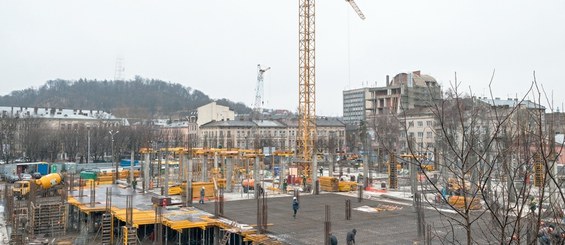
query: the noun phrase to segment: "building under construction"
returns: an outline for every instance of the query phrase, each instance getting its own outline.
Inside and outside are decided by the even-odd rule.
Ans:
[[[190,151],[180,148],[154,149],[143,149],[142,153],[146,160],[140,168],[120,168],[117,174],[110,171],[71,173],[53,173],[36,180],[16,182],[13,186],[5,186],[6,219],[11,228],[11,244],[27,244],[44,239],[51,241],[59,240],[70,241],[76,244],[158,244],[169,242],[176,244],[249,244],[260,241],[265,244],[280,244],[266,236],[257,232],[257,225],[245,225],[223,216],[223,192],[234,192],[235,183],[238,182],[238,190],[242,192],[242,182],[247,183],[245,190],[258,189],[260,164],[263,155],[258,152],[247,150],[196,149]],[[212,214],[192,206],[192,200],[200,198],[200,190],[203,191],[206,201],[217,207]],[[150,161],[153,157],[165,154],[165,160]],[[175,154],[179,156],[177,161],[168,159]],[[137,181],[142,182],[134,190]]]

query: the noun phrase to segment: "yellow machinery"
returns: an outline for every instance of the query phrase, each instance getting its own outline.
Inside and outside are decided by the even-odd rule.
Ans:
[[[62,176],[58,173],[53,173],[44,176],[34,181],[35,184],[40,187],[39,193],[41,193],[51,189],[52,188],[58,186],[62,181]],[[29,193],[31,188],[31,181],[18,181],[12,186],[12,190],[15,196],[19,199],[26,197]]]
[[[23,181],[16,181],[12,186],[12,191],[14,196],[18,199],[22,199],[22,198],[27,196],[30,190],[30,181],[25,180]]]
[[[461,189],[470,190],[470,182],[468,181],[465,182],[465,187],[462,186],[461,181],[458,180],[454,178],[449,178],[448,181],[448,189],[452,192],[459,193],[463,190]]]

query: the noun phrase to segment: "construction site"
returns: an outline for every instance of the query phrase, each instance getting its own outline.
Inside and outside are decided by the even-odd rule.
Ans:
[[[355,181],[341,181],[335,177],[308,178],[298,175],[302,164],[290,162],[291,152],[274,152],[280,158],[279,175],[273,176],[268,174],[263,163],[264,155],[257,151],[230,149],[199,149],[166,148],[162,149],[141,149],[146,161],[141,161],[141,168],[151,171],[136,170],[132,163],[130,168],[120,167],[118,172],[113,171],[113,166],[99,171],[82,171],[78,173],[52,173],[31,181],[19,181],[10,186],[6,184],[4,193],[6,222],[10,229],[10,244],[315,244],[323,242],[333,219],[342,223],[334,232],[345,232],[351,227],[372,232],[378,212],[367,212],[356,210],[362,206],[370,207],[374,211],[390,211],[388,215],[381,217],[401,221],[400,216],[410,220],[411,212],[369,200],[362,201],[362,190]],[[292,219],[290,205],[293,196],[299,198],[302,208],[297,219]],[[310,192],[312,183],[317,183]],[[330,193],[345,193],[340,195]]]

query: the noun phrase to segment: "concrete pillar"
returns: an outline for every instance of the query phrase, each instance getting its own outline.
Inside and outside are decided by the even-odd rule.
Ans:
[[[233,168],[233,158],[226,158],[226,188],[228,192],[231,192],[232,190],[232,186]]]
[[[329,164],[330,165],[329,170],[330,173],[329,174],[330,177],[333,177],[334,175],[335,160],[335,156],[334,153],[331,153],[330,156],[332,159],[330,159]]]
[[[145,193],[148,189],[149,191],[150,175],[150,153],[146,153],[145,155],[145,159],[143,168],[144,172],[143,170],[144,177],[143,175],[144,184],[143,188]]]
[[[311,168],[312,173],[311,178],[312,176],[312,187],[313,193],[317,195],[319,193],[318,191],[314,189],[317,185],[316,184],[318,178],[317,175],[318,171],[317,156],[316,152],[314,152],[312,158],[312,170]]]
[[[218,152],[214,152],[214,167],[216,170],[219,166],[218,159]]]
[[[130,180],[127,182],[131,184],[134,179],[134,163],[135,161],[134,152],[132,148],[131,155],[129,175],[129,179]]]
[[[168,146],[167,149],[165,156],[165,171],[164,188],[164,194],[167,198],[169,195],[168,193],[169,187],[170,167],[169,164],[168,157],[169,153],[168,150]]]
[[[187,187],[186,190],[187,190],[185,194],[187,195],[187,203],[191,205],[192,205],[192,195],[193,189],[192,191],[193,172],[193,159],[188,156],[187,157],[187,179],[186,183]]]
[[[255,198],[258,198],[258,188],[257,188],[259,184],[259,158],[257,155],[255,158],[253,169],[254,188],[255,192]]]
[[[184,154],[179,156],[179,165],[178,170],[179,172],[177,176],[176,174],[177,180],[177,182],[181,182],[181,180],[185,180],[186,178],[186,163],[185,159],[186,155],[185,156]]]
[[[282,160],[282,156],[279,162],[280,162],[280,166],[279,179],[280,187],[283,192],[287,191],[282,189],[285,178],[286,161],[290,158],[286,157],[283,159]]]
[[[364,188],[367,188],[369,184],[368,181],[369,177],[368,179],[369,172],[368,174],[369,164],[369,150],[367,150],[364,161],[363,166],[363,183],[362,183]]]
[[[201,158],[202,162],[200,163],[202,164],[201,171],[201,178],[202,182],[207,182],[208,180],[208,171],[207,167],[208,161],[208,157],[207,155],[203,155]]]

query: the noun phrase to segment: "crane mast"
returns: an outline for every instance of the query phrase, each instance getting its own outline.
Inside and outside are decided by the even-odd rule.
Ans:
[[[310,166],[314,152],[315,143],[315,139],[317,135],[316,125],[315,84],[315,0],[300,0],[299,11],[299,92],[298,131],[296,145],[296,154],[299,162],[301,162],[304,175],[310,176]]]
[[[298,161],[302,166],[303,174],[310,177],[312,158],[315,156],[317,136],[316,113],[316,102],[315,91],[316,87],[315,70],[315,0],[300,0],[299,5],[299,93],[298,124],[298,131],[296,141],[296,156]],[[362,20],[366,18],[353,0],[346,0],[353,8]]]
[[[254,117],[257,119],[261,115],[263,106],[263,102],[264,88],[263,83],[264,73],[270,69],[270,67],[265,68],[263,69],[259,63],[257,66],[257,72],[258,70],[257,76],[257,80],[256,91],[255,100],[253,108]]]

